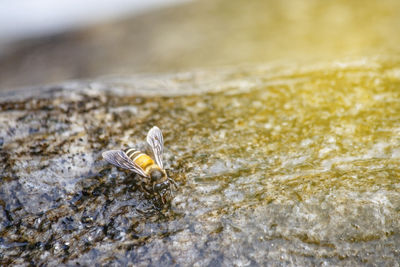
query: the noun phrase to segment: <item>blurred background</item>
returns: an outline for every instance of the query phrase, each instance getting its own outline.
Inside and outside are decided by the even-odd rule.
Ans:
[[[15,1],[2,1],[0,5],[0,91],[51,83],[72,79],[84,79],[107,75],[128,75],[144,72],[148,73],[186,71],[193,69],[232,65],[277,62],[299,62],[331,60],[339,60],[346,57],[397,56],[400,51],[400,0],[340,0],[332,1],[310,0],[209,0],[196,1],[182,0],[112,0],[88,0],[84,1],[72,0],[19,0]]]

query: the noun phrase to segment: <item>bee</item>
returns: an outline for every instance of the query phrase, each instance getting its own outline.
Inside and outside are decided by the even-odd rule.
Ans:
[[[166,172],[163,167],[162,157],[163,151],[163,136],[161,130],[155,125],[148,133],[146,139],[152,150],[155,161],[148,155],[134,148],[128,148],[124,150],[114,150],[106,151],[102,153],[103,158],[110,163],[118,167],[129,170],[143,177],[145,181],[141,181],[140,185],[143,190],[148,193],[155,193],[159,195],[164,205],[165,203],[165,197],[168,191],[172,195],[171,184],[176,188],[177,186],[174,180],[168,177]],[[144,184],[145,190],[143,187]]]

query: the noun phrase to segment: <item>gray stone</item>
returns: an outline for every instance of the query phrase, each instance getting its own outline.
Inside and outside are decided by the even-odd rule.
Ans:
[[[0,184],[0,259],[2,264],[91,265],[95,263],[106,265],[254,266],[259,265],[345,265],[349,266],[369,264],[395,266],[400,258],[400,199],[399,164],[400,62],[386,58],[360,58],[362,59],[303,66],[283,65],[261,65],[165,75],[153,75],[99,79],[95,81],[79,81],[11,93],[3,93],[0,100],[0,161],[2,165]],[[152,198],[142,193],[137,186],[139,177],[110,165],[101,158],[101,151],[134,145],[145,149],[145,134],[155,124],[164,131],[165,149],[164,161],[170,175],[180,185],[170,206],[159,207]]]

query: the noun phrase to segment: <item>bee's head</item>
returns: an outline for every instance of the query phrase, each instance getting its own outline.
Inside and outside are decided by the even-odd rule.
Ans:
[[[159,197],[159,199],[163,205],[169,203],[172,199],[172,193],[169,181],[167,180],[164,181],[159,183],[153,184],[153,190]]]
[[[165,191],[170,188],[169,187],[170,185],[168,181],[163,181],[165,182],[158,183],[154,185],[154,191],[158,193],[166,193],[163,191]]]
[[[152,180],[153,186],[153,192],[159,195],[160,199],[163,204],[169,203],[173,197],[172,193],[171,186],[176,189],[177,187],[176,183],[170,178],[169,178],[164,170],[157,170],[157,169],[150,172],[150,176]]]

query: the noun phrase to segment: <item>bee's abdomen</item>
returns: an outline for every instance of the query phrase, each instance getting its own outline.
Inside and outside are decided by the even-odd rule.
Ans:
[[[124,151],[128,157],[132,160],[137,156],[140,154],[144,154],[141,151],[137,150],[134,148],[129,148],[125,150]]]
[[[134,162],[144,170],[145,170],[149,167],[155,164],[152,158],[146,154],[140,151],[133,148],[129,148],[124,151],[130,159]]]

